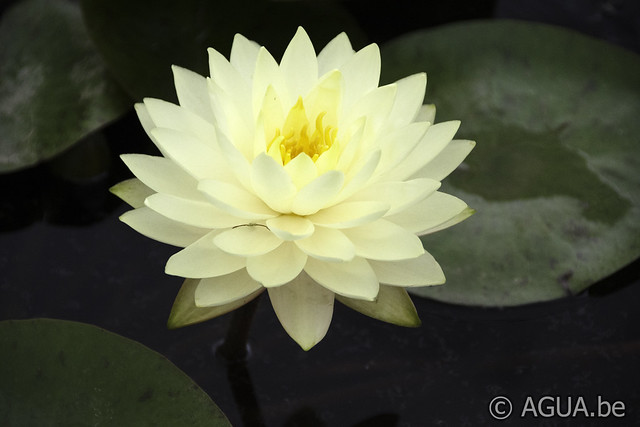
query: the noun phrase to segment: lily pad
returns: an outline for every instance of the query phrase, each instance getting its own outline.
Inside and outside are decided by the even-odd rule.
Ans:
[[[299,25],[304,26],[318,49],[342,31],[347,31],[355,45],[365,39],[355,20],[339,2],[330,1],[312,2],[257,0],[213,1],[191,0],[140,0],[134,1],[124,0],[100,1],[82,0],[82,9],[92,37],[115,76],[127,91],[138,101],[147,96],[176,101],[171,65],[179,65],[203,75],[209,75],[207,48],[212,47],[228,57],[234,36],[237,32],[267,47],[274,57],[279,58]]]
[[[181,425],[195,426],[231,426],[224,414],[196,384],[164,357],[138,343],[91,325],[67,321],[47,319],[0,321],[0,424],[4,426],[80,426],[88,425],[111,426]]]
[[[459,119],[463,122],[457,137],[476,140],[478,145],[462,165],[445,182],[442,189],[461,198],[478,211],[474,216],[454,227],[422,238],[425,246],[440,261],[448,280],[444,286],[412,289],[415,294],[448,302],[473,305],[506,306],[549,300],[576,294],[640,256],[640,88],[640,56],[578,33],[545,25],[511,21],[481,21],[454,25],[413,33],[392,41],[382,49],[384,78],[388,82],[414,72],[427,71],[429,79],[426,101],[438,107],[437,121]]]
[[[77,4],[66,0],[25,0],[4,13],[0,26],[0,172],[8,172],[29,166],[58,154],[90,133],[122,115],[131,107],[131,102],[108,74],[104,65],[89,39]]]

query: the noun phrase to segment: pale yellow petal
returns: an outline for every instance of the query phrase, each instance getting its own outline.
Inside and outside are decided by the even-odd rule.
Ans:
[[[338,35],[327,44],[320,52],[317,59],[318,63],[319,76],[322,76],[326,73],[339,68],[344,64],[353,56],[355,52],[352,47],[347,35],[343,32]]]
[[[342,65],[339,68],[344,78],[345,83],[344,108],[349,109],[357,101],[370,91],[378,87],[381,65],[379,47],[375,44],[371,44],[360,50],[353,55]]]
[[[372,301],[377,296],[379,288],[379,283],[374,272],[365,259],[357,257],[350,261],[342,262],[325,262],[313,258],[309,258],[304,269],[307,274],[322,286],[336,293],[347,297]]]
[[[394,83],[397,85],[397,93],[395,99],[389,118],[389,125],[396,127],[403,126],[413,121],[417,115],[423,103],[426,87],[427,78],[425,73],[419,73],[404,78]]]
[[[217,208],[206,201],[187,199],[168,194],[161,193],[157,193],[145,199],[145,205],[162,215],[170,219],[178,222],[196,227],[213,229],[214,228],[225,228],[234,226],[243,221],[228,213]]]
[[[354,194],[347,202],[364,201],[376,201],[388,203],[389,208],[384,216],[389,216],[406,209],[424,199],[435,192],[440,186],[440,182],[426,178],[420,178],[408,181],[391,181],[376,183]]]
[[[292,207],[292,211],[299,215],[309,215],[315,213],[333,201],[342,188],[344,177],[343,173],[339,171],[331,171],[319,176],[304,187],[299,191],[293,200]]]
[[[271,218],[278,214],[270,209],[263,201],[253,194],[238,186],[226,182],[213,180],[203,180],[198,183],[198,188],[212,204],[220,209],[240,218],[252,220],[257,220]]]
[[[355,247],[357,256],[369,259],[392,261],[418,257],[425,252],[421,242],[417,236],[401,227],[389,221],[380,219],[372,223],[361,226],[343,230],[346,236],[351,240]]]
[[[197,180],[175,164],[172,160],[162,157],[151,156],[142,154],[124,154],[120,157],[134,175],[142,182],[156,192],[170,194],[186,198],[190,198],[196,200],[202,200],[202,196],[197,190]]]
[[[202,76],[190,70],[174,65],[173,64],[172,68],[177,95],[180,105],[197,114],[205,120],[214,124],[214,118],[210,103],[210,99],[208,93],[206,79]]]
[[[298,27],[297,31],[284,52],[280,65],[281,72],[287,85],[289,94],[294,97],[305,96],[316,82],[318,78],[318,68],[316,54],[312,43],[304,29],[302,27]]]
[[[420,235],[451,220],[464,212],[468,207],[465,202],[454,196],[440,192],[435,193],[408,209],[391,216],[386,217],[385,219],[391,221],[412,233]]]
[[[252,77],[255,67],[257,57],[260,47],[260,45],[253,41],[249,40],[240,34],[235,34],[233,41],[230,56],[231,65],[247,79]]]
[[[194,292],[194,299],[196,307],[210,307],[228,304],[246,297],[262,288],[260,284],[251,278],[246,271],[246,269],[241,269],[237,271],[223,276],[201,279]]]
[[[138,178],[133,178],[121,182],[111,187],[109,191],[121,199],[134,208],[139,208],[144,206],[144,202],[146,198],[155,193],[155,191],[144,184]]]
[[[353,244],[340,230],[321,227],[316,227],[314,233],[308,237],[294,241],[298,248],[308,255],[312,257],[320,260],[332,262],[345,261],[349,261],[353,259],[355,255],[355,249]]]
[[[186,225],[169,219],[157,213],[145,206],[126,212],[119,219],[139,233],[154,240],[171,245],[181,247],[185,247],[193,243],[211,231],[210,230]]]
[[[298,240],[310,236],[314,231],[314,224],[306,218],[295,215],[281,215],[267,220],[266,224],[271,231],[282,240]]]
[[[344,202],[322,210],[314,214],[307,217],[314,224],[336,229],[349,228],[365,224],[376,220],[382,217],[389,209],[389,203],[381,201],[355,201],[351,202]]]
[[[283,241],[277,237],[264,226],[249,224],[250,225],[239,226],[222,232],[214,238],[214,243],[222,250],[230,254],[248,257],[262,255],[272,251],[278,247]]]
[[[307,260],[307,255],[302,252],[291,242],[285,242],[272,251],[262,255],[247,258],[247,271],[252,278],[268,288],[284,285],[297,277],[304,267]]]
[[[305,350],[309,350],[324,338],[329,327],[333,313],[334,293],[317,284],[305,274],[301,274],[294,281],[283,286],[268,289],[270,299],[274,310],[285,331]]]
[[[369,264],[373,269],[379,281],[386,284],[397,286],[409,287],[437,285],[445,283],[445,276],[440,266],[431,254],[425,252],[424,254],[416,258],[406,260],[392,261],[381,261],[369,260]]]
[[[415,177],[424,177],[434,179],[439,181],[443,179],[456,169],[460,165],[475,146],[475,142],[466,140],[452,140],[435,158],[413,175]]]
[[[212,231],[203,237],[169,258],[165,267],[166,274],[189,278],[202,278],[222,276],[234,272],[246,266],[246,258],[228,254],[220,249],[214,244],[213,239],[220,231]]]
[[[272,158],[264,152],[254,159],[251,168],[251,176],[253,188],[257,196],[272,209],[281,213],[290,213],[292,202],[297,192],[297,189],[287,171]]]

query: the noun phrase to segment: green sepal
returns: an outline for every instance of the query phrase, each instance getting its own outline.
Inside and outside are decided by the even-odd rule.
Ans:
[[[421,325],[421,321],[419,317],[412,301],[405,289],[401,287],[386,285],[381,284],[379,292],[375,301],[367,301],[350,298],[342,296],[336,294],[336,299],[348,307],[365,315],[382,321],[400,326],[411,327],[417,327]]]

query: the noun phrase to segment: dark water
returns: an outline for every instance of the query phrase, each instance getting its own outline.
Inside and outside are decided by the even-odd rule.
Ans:
[[[45,317],[73,320],[93,324],[136,340],[166,356],[208,393],[235,425],[302,426],[412,426],[435,425],[470,426],[499,424],[489,415],[488,403],[498,395],[510,397],[515,412],[504,425],[637,425],[640,421],[640,262],[635,263],[595,286],[589,292],[570,299],[509,309],[487,309],[447,305],[424,299],[413,299],[424,324],[418,329],[406,329],[371,320],[338,304],[327,337],[310,352],[303,352],[282,330],[266,298],[260,301],[250,336],[251,354],[246,364],[228,364],[214,355],[213,348],[225,335],[230,315],[179,330],[169,331],[164,326],[181,279],[163,275],[165,261],[176,249],[142,237],[116,219],[127,208],[107,192],[109,186],[129,176],[116,155],[123,152],[153,152],[131,114],[76,150],[110,153],[90,170],[78,172],[72,153],[41,166],[0,177],[3,198],[0,202],[0,320]],[[621,13],[635,2],[584,2],[581,10],[574,0],[556,8],[555,21],[637,49],[640,38],[626,23],[636,21]],[[530,410],[524,420],[518,418],[529,396],[536,400],[546,395],[559,400],[565,412],[567,397],[583,398],[590,410],[598,399],[625,402],[624,419],[549,418],[534,418]],[[494,12],[492,2],[471,2],[464,8],[435,6],[427,19],[427,26],[472,17],[519,16],[509,2],[499,2]],[[383,12],[360,13],[364,29],[379,35],[380,41],[403,31],[397,26],[384,25]],[[544,21],[551,12],[536,5],[548,2],[530,2],[527,17]],[[414,15],[408,15],[406,31],[423,26]],[[612,31],[612,10],[618,13],[620,32]],[[347,2],[352,10],[365,6],[364,2]],[[569,8],[583,11],[581,18]],[[398,6],[397,14],[408,9]]]

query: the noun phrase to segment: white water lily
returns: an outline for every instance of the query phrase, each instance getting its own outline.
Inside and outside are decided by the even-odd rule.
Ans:
[[[435,108],[422,105],[427,79],[423,72],[379,88],[380,54],[375,43],[355,52],[344,32],[332,40],[317,56],[307,33],[300,27],[278,63],[265,48],[236,34],[229,59],[209,48],[210,79],[174,65],[173,70],[179,105],[156,99],[146,99],[136,107],[141,123],[164,157],[128,153],[121,158],[137,178],[118,184],[112,191],[136,208],[122,215],[121,220],[142,234],[159,241],[184,248],[168,259],[165,273],[187,278],[174,306],[173,326],[180,326],[228,312],[267,290],[275,313],[288,334],[304,349],[309,349],[324,337],[331,321],[335,299],[370,316],[415,327],[420,322],[404,287],[442,284],[446,280],[440,266],[424,248],[418,236],[447,228],[473,213],[461,199],[438,191],[440,181],[456,168],[473,148],[473,141],[452,140],[460,124],[456,120],[432,125]]]

